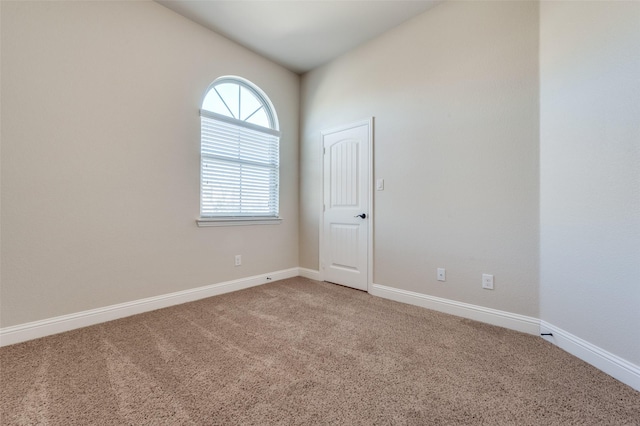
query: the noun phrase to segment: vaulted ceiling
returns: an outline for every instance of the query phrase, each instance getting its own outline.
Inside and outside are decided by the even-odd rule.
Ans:
[[[213,1],[191,0],[156,0],[157,2],[194,21],[276,62],[297,73],[303,73],[319,66],[438,4],[444,0],[303,0]]]

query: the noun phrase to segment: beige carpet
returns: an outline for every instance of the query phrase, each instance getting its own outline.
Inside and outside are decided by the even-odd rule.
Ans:
[[[1,424],[102,425],[236,425],[298,425],[321,424],[365,425],[640,425],[640,393],[537,337],[370,296],[366,293],[330,284],[295,278],[0,349],[1,387]]]

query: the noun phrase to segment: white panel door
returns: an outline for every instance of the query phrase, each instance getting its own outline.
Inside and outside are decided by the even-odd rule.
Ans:
[[[323,218],[323,258],[321,264],[323,268],[324,280],[367,291],[368,276],[369,206],[369,174],[370,122],[364,122],[332,132],[323,132],[322,138],[323,144],[324,213]]]

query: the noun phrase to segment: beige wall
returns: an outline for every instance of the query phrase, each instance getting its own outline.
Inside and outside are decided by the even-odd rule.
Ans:
[[[298,76],[266,60],[152,2],[2,2],[2,106],[2,243],[1,323],[3,327],[298,266]],[[197,229],[195,222],[199,212],[199,105],[205,89],[217,77],[230,74],[245,77],[263,89],[275,106],[283,135],[281,142],[281,225]],[[234,254],[243,254],[243,267],[233,267]]]
[[[541,98],[541,319],[640,366],[640,195],[640,2],[541,2],[541,52],[540,56]]]
[[[0,327],[8,326],[297,266],[318,270],[318,224],[321,201],[320,130],[375,115],[375,177],[385,179],[385,192],[375,192],[375,283],[536,317],[639,365],[640,340],[627,338],[640,319],[640,167],[640,79],[640,3],[622,2],[447,2],[303,77],[300,104],[299,77],[152,2],[1,2],[1,198]],[[243,76],[260,86],[275,104],[283,133],[281,155],[281,225],[197,229],[199,164],[199,103],[204,90],[218,76],[231,74]],[[496,275],[496,289],[490,292],[479,287],[482,272]],[[435,268],[447,267],[447,283],[435,281]],[[243,254],[243,267],[233,268],[233,255]],[[302,140],[298,149],[299,107]]]
[[[318,223],[321,206],[321,163],[319,148],[321,130],[371,116],[375,116],[375,178],[385,178],[385,191],[375,193],[374,283],[536,317],[538,313],[538,7],[536,2],[446,2],[325,66],[302,76],[300,266],[318,270]],[[495,274],[495,291],[481,289],[481,273]],[[447,283],[436,282],[436,267],[447,268]]]

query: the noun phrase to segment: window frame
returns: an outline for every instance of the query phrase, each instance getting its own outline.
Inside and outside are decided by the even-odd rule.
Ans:
[[[279,160],[279,150],[281,134],[275,108],[264,92],[254,84],[247,80],[236,76],[225,76],[217,79],[210,84],[204,93],[199,111],[201,125],[200,144],[200,214],[196,222],[199,227],[221,226],[256,225],[281,224],[279,194],[280,190],[279,177],[280,173]],[[204,169],[203,142],[203,119],[211,120],[238,127],[239,133],[244,129],[255,132],[259,132],[277,138],[277,161],[276,170],[277,176],[275,190],[270,184],[269,197],[274,196],[273,191],[276,191],[276,215],[262,215],[246,216],[241,214],[235,215],[203,216],[203,173]],[[258,100],[265,112],[270,125],[270,128],[235,118],[233,112],[229,110],[230,115],[225,115],[204,109],[204,103],[207,97],[216,86],[230,83],[239,86],[239,100],[241,96],[241,87],[245,88]],[[229,108],[221,94],[216,90],[218,95],[228,109]],[[250,119],[252,113],[244,120]],[[232,159],[228,163],[235,163]],[[238,160],[238,164],[242,163]]]

